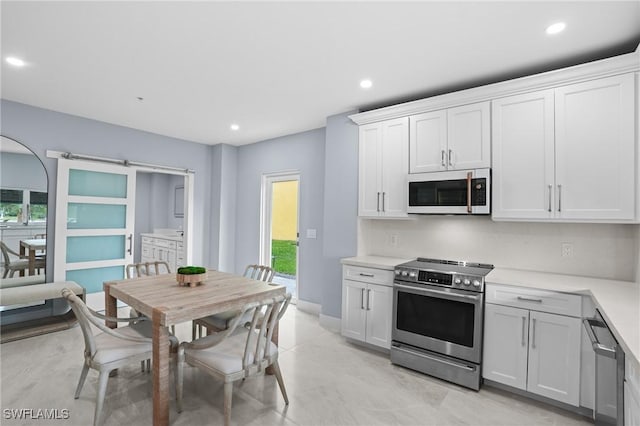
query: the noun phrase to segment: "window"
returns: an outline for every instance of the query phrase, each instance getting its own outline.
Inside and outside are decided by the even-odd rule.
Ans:
[[[32,191],[25,189],[2,189],[0,192],[0,221],[5,222],[10,222],[27,223],[30,221],[46,221],[48,196],[46,192]]]

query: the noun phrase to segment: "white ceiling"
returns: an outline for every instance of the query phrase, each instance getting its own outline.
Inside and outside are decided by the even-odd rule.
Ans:
[[[327,115],[380,106],[633,51],[640,40],[640,1],[564,2],[520,1],[498,2],[237,2],[112,2],[1,1],[2,98],[31,105],[201,143],[240,145],[324,126]],[[544,34],[546,26],[560,19],[567,23],[566,31],[553,37]],[[18,70],[3,61],[10,54],[24,59],[28,65]],[[358,86],[361,79],[372,78],[374,87],[365,91]],[[230,123],[239,123],[240,131],[230,131]]]

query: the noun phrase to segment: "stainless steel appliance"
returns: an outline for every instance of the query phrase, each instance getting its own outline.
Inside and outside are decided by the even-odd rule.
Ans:
[[[493,269],[494,265],[421,258],[399,265],[395,269],[394,281],[391,359],[393,363],[406,367],[477,390],[480,386],[484,303],[484,277]]]
[[[583,323],[592,345],[596,357],[595,368],[596,389],[594,413],[595,425],[624,425],[624,400],[623,395],[625,354],[606,324],[600,312],[596,310],[596,317],[584,319]]]
[[[490,168],[480,169],[412,174],[408,175],[408,203],[407,212],[417,214],[490,214]]]

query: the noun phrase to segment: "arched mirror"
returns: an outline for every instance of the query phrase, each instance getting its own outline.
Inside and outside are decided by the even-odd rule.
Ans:
[[[0,220],[1,258],[0,275],[2,287],[8,287],[45,282],[48,189],[48,178],[43,163],[33,152],[17,141],[0,135]]]

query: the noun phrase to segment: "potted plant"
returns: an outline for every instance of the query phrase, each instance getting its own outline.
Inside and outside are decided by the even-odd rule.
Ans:
[[[192,266],[186,266],[178,268],[176,277],[179,286],[185,286],[194,287],[201,284],[201,283],[206,277],[206,270],[204,267]]]

